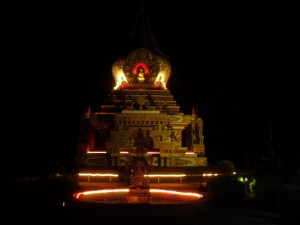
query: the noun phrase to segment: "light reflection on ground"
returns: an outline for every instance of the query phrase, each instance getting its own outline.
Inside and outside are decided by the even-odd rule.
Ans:
[[[128,203],[126,199],[126,196],[129,190],[127,187],[122,189],[110,189],[94,190],[75,193],[73,196],[78,200],[84,202],[102,203],[113,204],[118,204],[116,203],[124,204]],[[184,204],[197,202],[203,198],[202,194],[194,192],[187,192],[170,190],[156,189],[149,189],[153,199],[146,203],[153,204]]]

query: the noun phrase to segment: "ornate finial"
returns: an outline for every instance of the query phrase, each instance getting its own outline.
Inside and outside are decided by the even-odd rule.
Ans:
[[[89,117],[90,119],[91,110],[89,105],[88,108],[86,112],[85,112],[83,117],[88,119]]]
[[[194,107],[192,109],[192,116],[191,114],[193,120],[194,119],[197,117]]]

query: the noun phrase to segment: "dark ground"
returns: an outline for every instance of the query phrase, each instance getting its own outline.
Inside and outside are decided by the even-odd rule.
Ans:
[[[233,225],[242,224],[246,225],[254,224],[258,225],[281,224],[299,224],[299,214],[296,212],[299,205],[299,175],[287,185],[275,184],[271,185],[273,189],[273,196],[268,198],[251,197],[231,198],[226,197],[226,196],[215,198],[206,193],[203,202],[178,206],[163,205],[133,204],[119,204],[107,205],[84,203],[76,201],[70,195],[78,190],[88,190],[121,187],[126,187],[125,183],[114,182],[110,183],[100,182],[78,182],[79,186],[64,186],[66,190],[72,190],[74,191],[56,192],[55,188],[47,186],[51,191],[46,192],[45,189],[19,185],[11,186],[8,197],[9,200],[8,209],[7,219],[12,223],[18,222],[34,224],[124,224],[153,224],[157,223],[166,224],[228,224]],[[179,190],[199,191],[199,187],[198,183],[159,183],[161,184],[152,183],[150,188],[163,188]]]

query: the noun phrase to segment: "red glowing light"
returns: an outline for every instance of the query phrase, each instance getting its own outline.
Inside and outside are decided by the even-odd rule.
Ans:
[[[143,62],[140,62],[136,64],[132,71],[135,76],[137,73],[138,68],[141,67],[144,69],[144,73],[147,74],[151,73],[150,72],[150,70],[148,66]]]

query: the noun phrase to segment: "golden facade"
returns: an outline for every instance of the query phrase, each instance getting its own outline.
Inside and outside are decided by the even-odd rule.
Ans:
[[[113,89],[98,112],[88,112],[82,117],[80,135],[78,146],[77,164],[85,166],[116,167],[125,166],[137,153],[137,148],[143,149],[143,154],[151,166],[158,167],[196,167],[207,166],[207,161],[205,155],[205,149],[203,131],[203,121],[196,114],[193,110],[191,115],[185,115],[181,110],[167,86],[167,82],[171,74],[171,67],[168,61],[164,58],[154,54],[148,50],[141,48],[133,51],[124,59],[116,61],[112,66],[112,73],[116,83]]]

